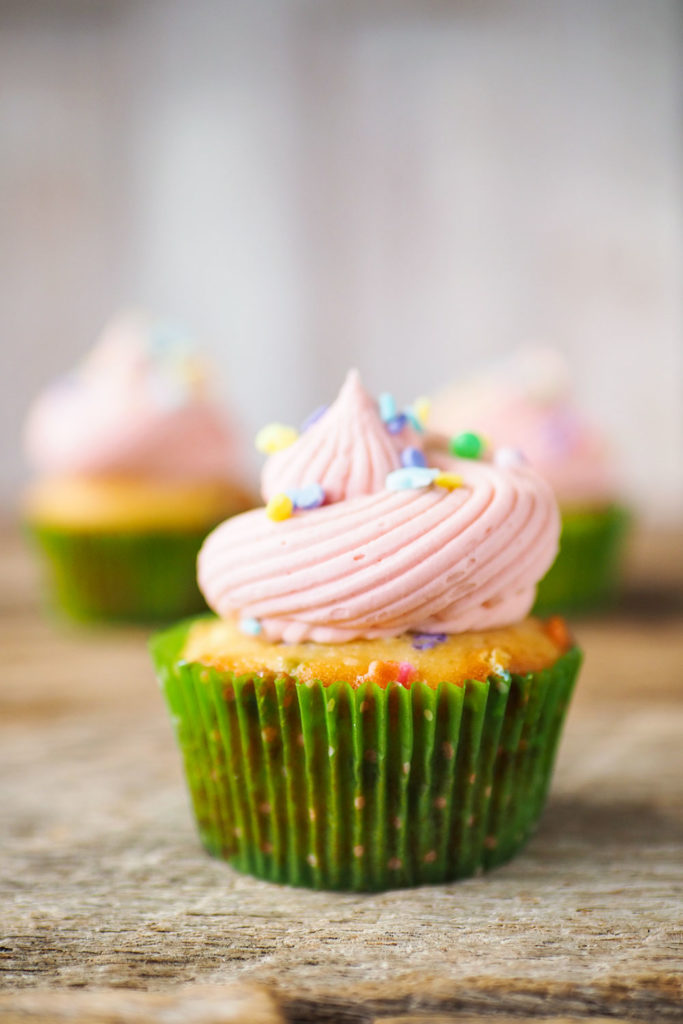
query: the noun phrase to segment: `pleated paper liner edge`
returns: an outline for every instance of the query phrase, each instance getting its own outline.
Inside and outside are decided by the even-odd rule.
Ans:
[[[119,622],[161,624],[207,609],[196,583],[196,558],[200,547],[211,527],[176,531],[104,532],[65,529],[37,524],[25,524],[25,532],[42,562],[45,598],[49,608],[73,620],[84,622]]]
[[[536,601],[532,613],[541,616],[556,613],[581,613],[609,608],[618,598],[622,555],[630,518],[629,512],[620,506],[614,505],[600,512],[563,513],[559,552],[556,561],[538,585]]]
[[[371,681],[354,690],[347,682],[300,684],[290,677],[235,676],[180,659],[189,624],[185,622],[152,640],[152,652],[184,761],[185,773],[200,836],[209,852],[230,862],[237,869],[274,882],[324,889],[374,891],[463,878],[505,862],[523,846],[534,828],[544,804],[562,726],[582,656],[576,647],[547,669],[526,675],[490,676],[485,682],[470,680],[461,686],[447,681],[434,688],[418,682],[407,688],[395,683],[384,689]]]

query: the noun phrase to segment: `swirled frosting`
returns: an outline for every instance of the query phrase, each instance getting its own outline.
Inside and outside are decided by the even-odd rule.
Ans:
[[[369,494],[384,488],[386,475],[400,466],[400,449],[409,444],[405,430],[400,435],[393,435],[384,427],[376,403],[363,388],[357,371],[351,370],[336,401],[301,437],[297,443],[271,456],[265,464],[262,474],[262,495],[266,502],[277,493],[315,481],[321,485],[329,503]]]
[[[495,445],[509,446],[521,450],[532,465],[551,483],[560,504],[570,506],[612,501],[617,490],[612,459],[606,442],[599,430],[578,412],[571,396],[567,368],[559,353],[542,349],[523,349],[484,376],[450,387],[434,398],[430,415],[430,428],[446,442],[446,435],[455,435],[463,431],[475,431],[487,437]]]
[[[243,482],[242,450],[234,428],[209,392],[206,367],[199,359],[188,337],[179,330],[139,314],[126,314],[111,323],[93,350],[74,371],[48,388],[33,402],[26,421],[25,444],[29,460],[38,471],[51,475],[98,476],[142,476],[146,478]]]
[[[387,486],[387,477],[400,463],[400,435],[390,435],[373,401],[352,373],[335,404],[289,449],[269,459],[264,472],[264,492],[322,482],[328,503],[276,522],[261,508],[225,521],[207,538],[198,558],[198,580],[209,605],[221,616],[249,622],[271,641],[336,643],[354,639],[398,635],[407,631],[453,633],[505,626],[524,618],[533,603],[536,584],[556,558],[560,518],[551,488],[532,468],[522,464],[504,468],[482,461],[458,460],[463,485],[451,489],[438,483],[395,490]]]

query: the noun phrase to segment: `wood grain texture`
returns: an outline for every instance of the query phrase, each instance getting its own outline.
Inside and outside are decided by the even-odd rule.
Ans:
[[[373,895],[326,894],[277,887],[237,874],[204,854],[196,841],[171,730],[150,668],[143,631],[74,630],[37,615],[35,571],[14,536],[2,540],[1,636],[6,665],[0,685],[0,991],[0,1020],[30,1020],[34,1000],[56,994],[53,1010],[71,1014],[54,1020],[124,1021],[185,1019],[214,1024],[208,987],[256,983],[277,995],[287,1021],[398,1022],[413,1024],[506,1014],[521,1018],[619,1017],[633,1021],[683,1019],[683,699],[680,537],[642,537],[634,555],[630,594],[620,613],[576,628],[587,659],[565,733],[549,805],[534,839],[519,858],[487,876],[454,884]],[[197,1018],[174,1014],[190,991]]]
[[[32,990],[7,996],[0,995],[0,1018],[4,1024],[108,1024],[285,1024],[283,1016],[271,995],[256,986],[236,983],[228,986],[201,986],[182,987],[166,993],[130,991],[118,989],[95,990],[91,992],[63,992]]]

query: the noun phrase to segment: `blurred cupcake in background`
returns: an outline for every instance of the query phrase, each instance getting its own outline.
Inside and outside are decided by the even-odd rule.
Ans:
[[[560,354],[550,349],[526,347],[481,375],[443,390],[432,401],[429,422],[434,446],[456,457],[475,457],[483,445],[505,446],[496,458],[512,460],[523,457],[552,484],[561,510],[562,530],[558,558],[539,585],[534,611],[541,613],[556,611],[582,612],[606,607],[615,599],[619,583],[621,559],[628,515],[620,500],[613,453],[601,430],[578,407],[572,393],[568,367]]]
[[[196,585],[195,559],[203,538],[216,524],[252,504],[239,436],[210,388],[210,371],[184,330],[137,312],[119,316],[106,328],[95,348],[78,366],[39,395],[30,408],[25,428],[25,451],[36,477],[25,493],[24,517],[45,562],[47,584],[55,607],[77,619],[157,621],[198,611],[205,606]]]

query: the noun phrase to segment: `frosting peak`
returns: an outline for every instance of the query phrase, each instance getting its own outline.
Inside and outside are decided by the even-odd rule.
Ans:
[[[187,334],[179,328],[134,312],[117,317],[104,331],[97,345],[72,372],[51,386],[34,401],[28,415],[25,433],[26,454],[37,469],[45,473],[90,476],[140,476],[156,478],[228,480],[240,484],[244,474],[239,442],[229,421],[209,392],[208,371]]]
[[[270,456],[262,473],[262,494],[266,502],[279,493],[317,483],[322,487],[328,502],[336,502],[374,493],[383,488],[388,473],[401,466],[397,443],[382,420],[376,403],[363,387],[357,370],[350,370],[336,400],[292,445]]]
[[[334,643],[360,638],[398,635],[406,631],[452,633],[506,626],[526,616],[533,602],[536,584],[556,558],[560,516],[550,487],[528,465],[514,459],[501,466],[475,458],[454,459],[458,473],[442,473],[425,465],[420,438],[386,399],[379,410],[354,371],[347,379],[335,404],[289,447],[270,456],[263,473],[263,492],[278,508],[254,510],[226,521],[207,538],[198,558],[198,580],[209,605],[224,618],[238,617],[248,632],[260,632],[273,641]],[[316,484],[324,492],[325,505],[297,504],[298,492]]]

